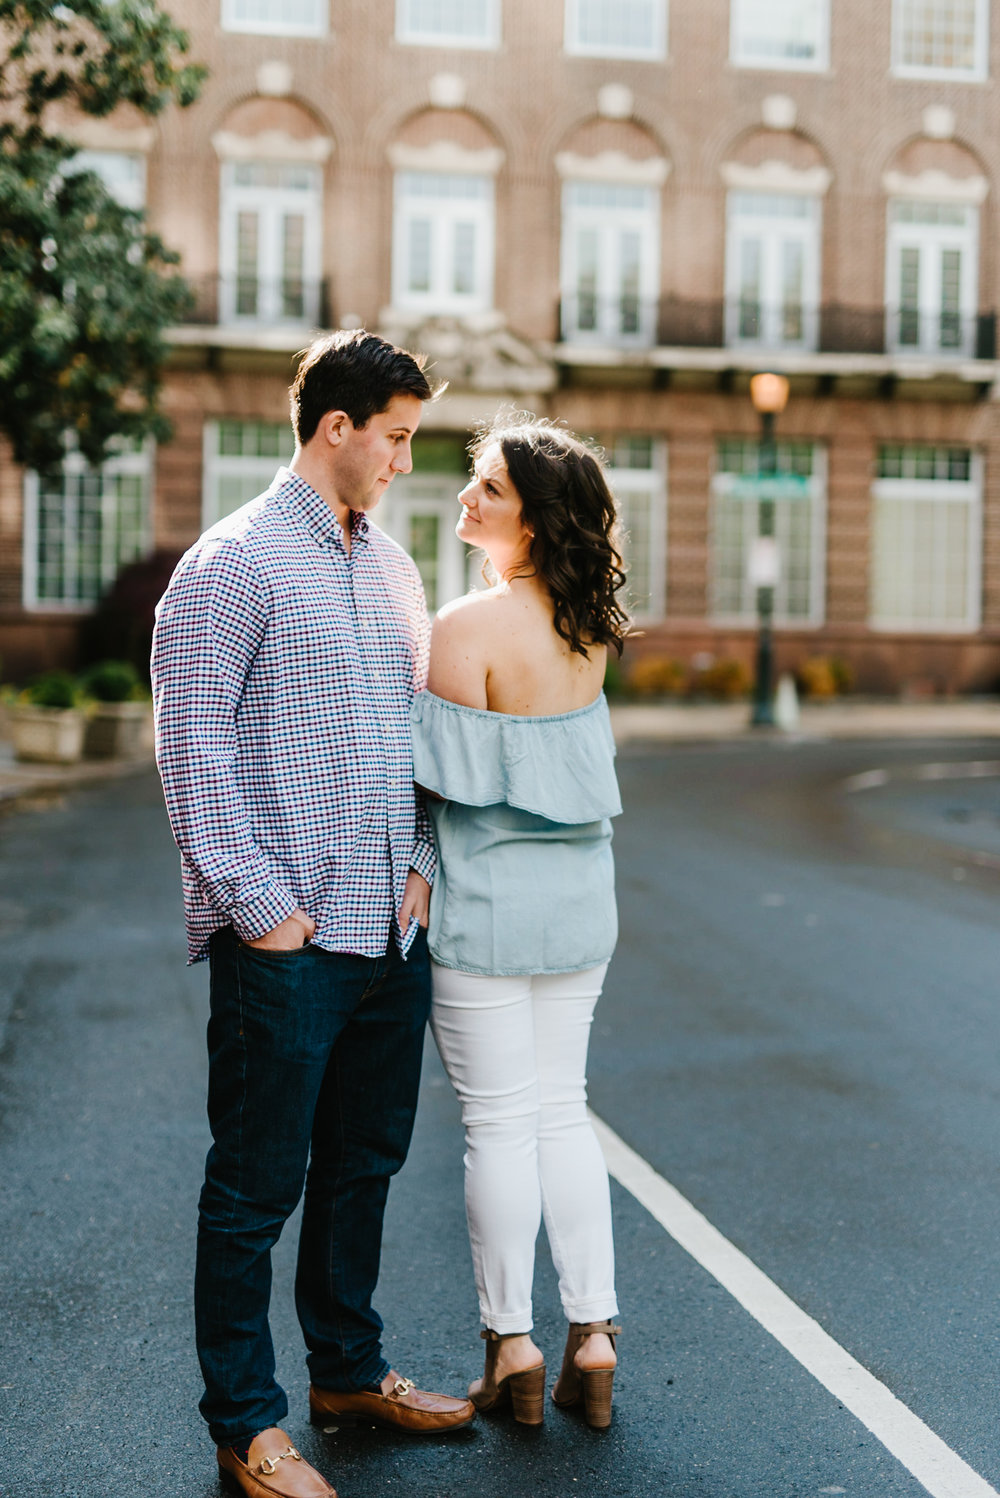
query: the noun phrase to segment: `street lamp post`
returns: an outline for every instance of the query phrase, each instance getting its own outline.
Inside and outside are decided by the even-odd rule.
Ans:
[[[769,372],[756,374],[750,381],[751,400],[761,419],[758,461],[758,479],[762,481],[758,501],[758,522],[755,576],[758,628],[751,726],[774,726],[774,674],[772,626],[778,560],[775,538],[775,496],[765,482],[777,473],[777,457],[775,435],[776,418],[787,404],[789,385],[786,377]]]

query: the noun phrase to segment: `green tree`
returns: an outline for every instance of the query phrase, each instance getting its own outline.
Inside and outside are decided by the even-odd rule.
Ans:
[[[54,106],[102,118],[124,104],[153,117],[173,102],[185,108],[197,98],[206,70],[184,60],[189,38],[150,0],[0,0],[0,430],[9,438],[17,461],[47,473],[59,468],[69,432],[89,462],[100,464],[114,439],[164,438],[170,430],[158,407],[159,375],[167,352],[163,331],[182,315],[190,295],[175,268],[180,258],[146,229],[143,214],[120,206],[94,173],[74,170],[75,146],[50,126]]]

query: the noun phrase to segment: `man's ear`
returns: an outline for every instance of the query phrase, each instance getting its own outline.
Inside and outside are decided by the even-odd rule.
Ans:
[[[332,410],[325,413],[319,424],[319,429],[330,446],[338,446],[342,443],[347,430],[353,425],[347,413],[341,410]]]

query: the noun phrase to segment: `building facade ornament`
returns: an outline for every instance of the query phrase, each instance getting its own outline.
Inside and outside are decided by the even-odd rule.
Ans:
[[[558,152],[555,157],[556,170],[563,179],[612,182],[633,185],[661,186],[670,175],[671,164],[666,158],[659,156],[637,159],[617,151],[605,151],[590,157],[574,152]]]
[[[391,342],[424,353],[432,379],[447,379],[451,391],[467,391],[519,396],[549,391],[556,386],[556,370],[551,360],[533,344],[509,331],[502,313],[493,311],[463,318],[450,316],[411,316],[390,307],[381,314],[379,332]]]

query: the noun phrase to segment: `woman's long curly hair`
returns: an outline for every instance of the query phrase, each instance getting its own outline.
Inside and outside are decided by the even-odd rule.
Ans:
[[[616,505],[606,480],[599,453],[567,429],[530,413],[505,411],[477,431],[468,451],[476,461],[490,445],[499,444],[511,481],[522,502],[523,520],[532,534],[530,557],[534,572],[544,580],[554,602],[554,626],[573,651],[587,658],[589,644],[610,645],[621,654],[630,619],[615,597],[626,581],[618,546]]]

